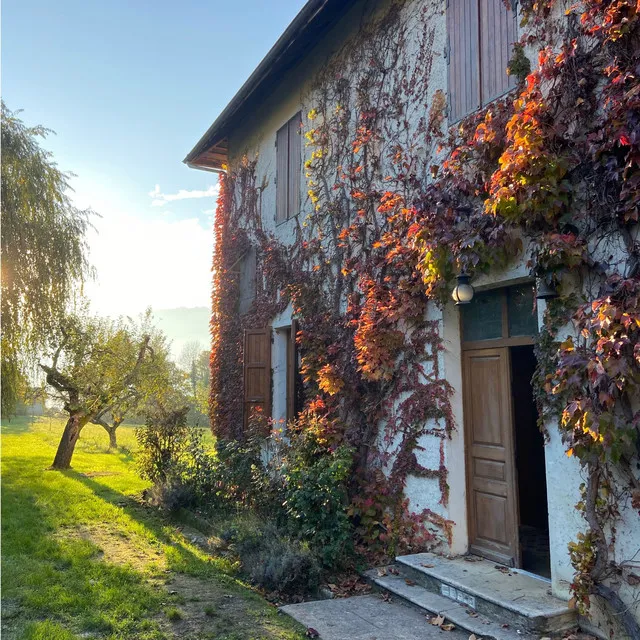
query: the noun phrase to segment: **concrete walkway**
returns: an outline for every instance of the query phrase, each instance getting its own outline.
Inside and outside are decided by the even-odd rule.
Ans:
[[[340,599],[324,600],[283,606],[281,610],[308,628],[315,629],[323,640],[468,640],[470,633],[457,630],[445,631],[429,623],[426,616],[413,609],[394,601],[388,603],[377,594]]]

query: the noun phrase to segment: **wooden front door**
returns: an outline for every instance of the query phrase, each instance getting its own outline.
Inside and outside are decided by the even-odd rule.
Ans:
[[[467,480],[470,538],[470,552],[486,557],[509,566],[519,566],[518,511],[511,398],[510,365],[509,347],[463,350],[465,428],[466,432]]]

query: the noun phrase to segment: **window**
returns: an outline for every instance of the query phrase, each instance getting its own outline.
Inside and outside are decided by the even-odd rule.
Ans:
[[[238,262],[237,272],[237,276],[239,280],[239,287],[238,312],[242,315],[246,314],[251,308],[256,296],[257,280],[257,255],[255,247],[251,246]]]
[[[276,177],[276,223],[280,223],[298,215],[300,206],[300,183],[302,170],[301,145],[301,114],[298,113],[282,127],[277,131],[276,140],[277,172]]]
[[[530,338],[538,333],[537,313],[534,296],[534,288],[532,284],[527,284],[509,287],[505,289],[496,289],[477,293],[470,303],[461,307],[462,330],[463,342],[467,343],[488,340],[507,340],[523,338]]]
[[[274,330],[272,346],[273,352],[273,363],[271,387],[273,396],[272,403],[272,419],[280,426],[296,417],[301,408],[301,396],[302,388],[300,375],[299,356],[296,340],[297,326],[297,321],[293,318],[291,326],[279,327]]]
[[[512,45],[517,39],[516,11],[505,7],[505,0],[447,0],[447,10],[449,89],[450,122],[455,122],[472,112],[488,104],[515,86],[515,78],[507,76],[506,69],[512,54]],[[515,7],[515,0],[511,0],[512,7]]]

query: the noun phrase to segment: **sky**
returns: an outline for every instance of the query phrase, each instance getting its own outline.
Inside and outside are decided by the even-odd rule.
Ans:
[[[22,109],[21,119],[28,125],[41,124],[55,131],[42,145],[53,153],[60,169],[77,174],[71,181],[77,206],[90,207],[100,216],[93,219],[95,230],[89,234],[90,258],[98,277],[85,288],[95,311],[104,315],[135,314],[149,306],[155,309],[209,306],[211,285],[212,225],[217,189],[216,174],[189,169],[181,161],[216,118],[304,4],[302,0],[60,0],[2,0],[2,96],[9,110]]]

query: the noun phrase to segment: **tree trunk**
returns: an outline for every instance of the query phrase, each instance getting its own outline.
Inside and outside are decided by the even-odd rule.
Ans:
[[[107,428],[107,431],[109,435],[109,448],[112,449],[116,449],[117,447],[116,428],[118,427],[115,426]]]
[[[111,449],[117,449],[116,431],[119,426],[123,421],[123,418],[119,417],[120,418],[113,418],[112,424],[111,426],[107,426],[102,423],[109,435],[110,442],[109,447]]]
[[[87,423],[87,418],[79,414],[71,414],[65,426],[51,469],[58,470],[62,470],[69,469],[71,461],[77,441],[79,438],[81,430]]]

